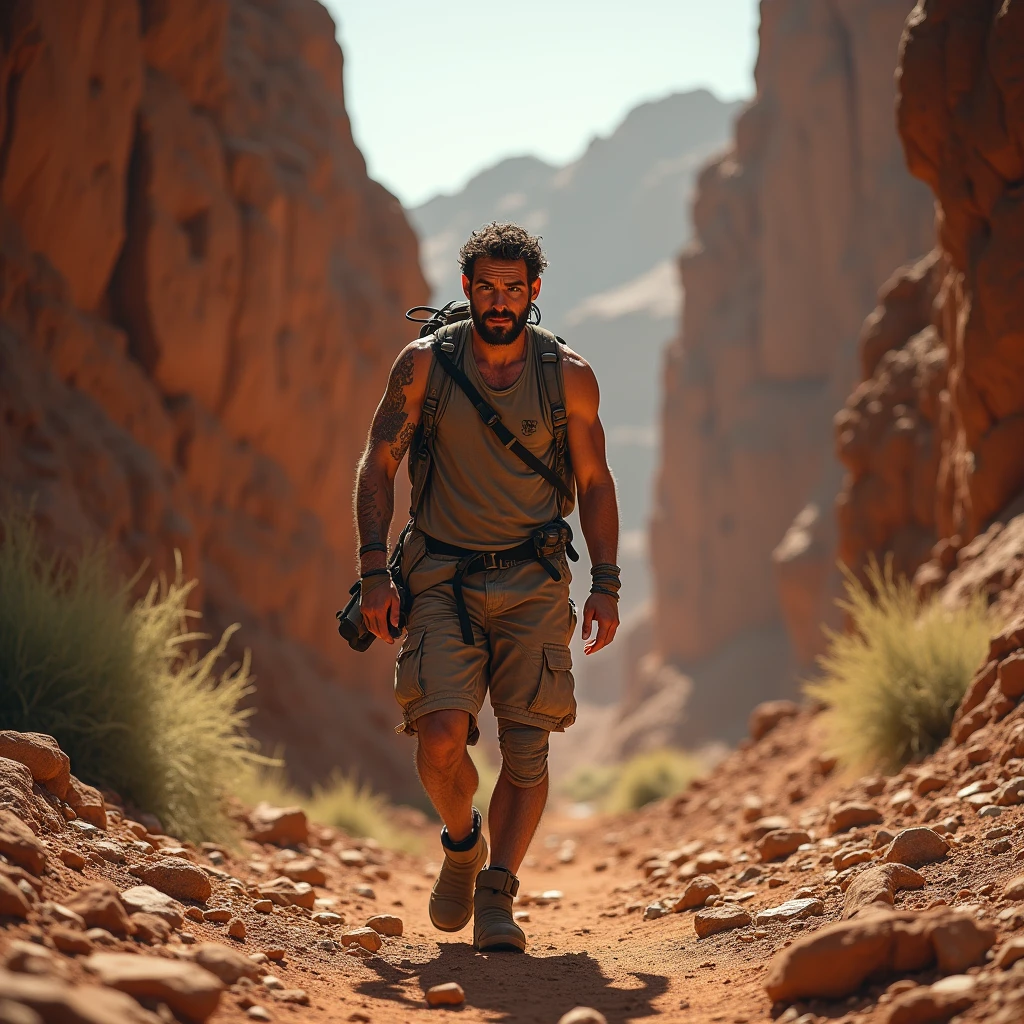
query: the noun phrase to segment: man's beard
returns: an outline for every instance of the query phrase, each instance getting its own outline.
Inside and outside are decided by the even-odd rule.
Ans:
[[[491,310],[481,316],[471,302],[470,308],[473,325],[481,339],[487,344],[495,346],[508,346],[517,340],[527,324],[530,312],[529,304],[519,317],[512,317],[513,322],[509,328],[494,328],[488,322],[499,311]],[[511,310],[501,310],[504,315],[511,316]]]

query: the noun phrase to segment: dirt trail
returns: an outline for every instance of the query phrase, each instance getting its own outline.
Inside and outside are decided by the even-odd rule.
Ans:
[[[471,948],[471,929],[450,937],[431,929],[425,907],[434,871],[429,852],[440,850],[434,829],[424,836],[425,857],[391,852],[316,825],[290,847],[247,839],[238,851],[200,850],[151,834],[140,840],[138,826],[110,814],[105,832],[70,827],[38,830],[47,859],[27,921],[0,917],[0,960],[8,964],[18,938],[53,947],[54,923],[42,900],[70,903],[85,884],[107,878],[122,892],[139,883],[138,871],[167,857],[189,861],[212,881],[212,894],[201,904],[183,900],[187,918],[164,942],[150,947],[134,939],[89,930],[94,948],[184,960],[205,942],[218,942],[259,961],[262,976],[228,986],[211,1021],[415,1021],[450,1012],[468,1021],[552,1024],[576,1005],[595,1007],[613,1024],[645,1020],[735,1024],[762,1022],[917,1024],[952,1016],[899,1015],[900,991],[932,1000],[930,985],[946,974],[964,972],[972,995],[958,1021],[1024,1021],[1024,971],[997,967],[991,959],[1024,934],[1023,893],[1007,894],[1006,883],[1024,869],[1024,804],[1015,804],[1024,750],[1024,707],[975,734],[968,749],[950,742],[925,765],[888,779],[842,777],[827,756],[821,718],[809,712],[780,721],[763,738],[733,753],[708,780],[677,798],[616,819],[547,818],[524,868],[518,909],[527,911],[528,953],[479,955]],[[764,986],[773,964],[843,917],[849,884],[879,863],[891,835],[926,822],[942,856],[920,867],[922,888],[895,894],[896,911],[915,911],[922,923],[954,906],[985,941],[978,954],[942,971],[922,961],[917,970],[875,975],[832,999],[811,999],[773,1006]],[[697,910],[668,912],[698,872],[714,879],[727,916],[741,917],[736,927],[704,938],[696,936]],[[380,952],[353,955],[342,948],[343,935],[378,914],[398,915],[405,934],[384,940]],[[806,829],[808,842],[779,859],[761,863],[755,837],[773,828]],[[832,835],[831,808],[850,800],[869,805],[876,822]],[[430,986],[455,981],[465,989],[465,1005],[455,1010],[427,1009],[423,995]],[[76,983],[96,985],[81,956],[54,955],[54,973]],[[811,916],[768,923],[741,919],[798,898]],[[229,939],[226,924],[203,919],[201,911],[226,909],[245,924],[245,939]],[[967,782],[1006,805],[984,810]],[[294,906],[275,877],[299,878]],[[70,849],[88,860],[80,872],[64,864]],[[849,961],[848,951],[826,961],[826,974]],[[837,871],[836,856],[858,862]],[[536,895],[553,889],[562,895],[538,900]],[[0,875],[18,874],[0,860]]]

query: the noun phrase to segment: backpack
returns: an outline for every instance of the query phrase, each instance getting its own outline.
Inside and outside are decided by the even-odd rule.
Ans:
[[[412,486],[410,517],[414,519],[423,502],[433,466],[433,439],[455,382],[438,357],[439,352],[458,367],[469,334],[470,306],[467,300],[451,301],[440,309],[426,306],[415,307],[406,313],[406,318],[423,325],[419,333],[421,340],[433,336],[434,357],[430,366],[420,420],[410,446],[408,469]],[[530,327],[534,333],[539,351],[542,384],[549,407],[555,446],[554,475],[563,483],[559,488],[559,515],[568,514],[572,501],[573,477],[567,442],[567,417],[565,409],[564,386],[559,348],[565,345],[563,339],[540,327],[540,310],[531,303]],[[502,437],[503,444],[538,472],[537,460],[517,443]],[[508,432],[495,415],[487,425],[501,436],[500,431]],[[551,471],[545,468],[541,475],[549,476]],[[426,320],[419,317],[420,313],[428,313]],[[477,409],[483,419],[484,413],[478,404]]]

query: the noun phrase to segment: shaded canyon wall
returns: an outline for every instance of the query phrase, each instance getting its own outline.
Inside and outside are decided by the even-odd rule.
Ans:
[[[818,627],[786,639],[783,621],[786,604],[816,598],[835,558],[830,506],[840,481],[831,453],[830,418],[858,376],[856,345],[861,322],[892,267],[929,249],[933,218],[930,195],[906,172],[893,116],[893,75],[901,31],[911,5],[905,0],[872,0],[867,4],[824,0],[763,0],[755,100],[738,118],[732,150],[703,170],[694,207],[695,243],[679,262],[686,298],[680,331],[666,352],[662,426],[663,447],[652,527],[652,564],[655,580],[652,652],[640,660],[629,686],[634,694],[675,687],[685,708],[664,739],[679,742],[741,734],[750,705],[791,685],[795,667],[813,656]]]
[[[427,296],[414,237],[395,199],[368,178],[344,109],[341,55],[329,15],[313,0],[12,0],[0,15],[0,475],[4,490],[30,499],[49,540],[68,551],[94,540],[111,544],[121,572],[173,569],[173,549],[181,550],[186,573],[199,577],[207,630],[241,621],[240,642],[252,648],[258,688],[255,732],[284,746],[297,779],[308,781],[339,765],[360,764],[373,782],[403,796],[415,792],[406,748],[381,742],[396,717],[388,687],[389,650],[356,657],[340,644],[333,617],[353,576],[352,478],[365,429],[392,360],[408,335],[400,313]]]
[[[1024,87],[1019,58],[1024,49],[1024,4],[1017,0],[935,0],[919,3],[907,21],[901,48],[898,120],[909,169],[935,193],[937,229],[933,253],[919,264],[897,271],[863,330],[863,380],[836,419],[838,448],[847,471],[839,499],[841,550],[848,563],[860,569],[866,559],[894,549],[899,570],[916,574],[919,587],[933,589],[960,563],[975,561],[1013,515],[1023,512],[1024,472]],[[997,593],[1007,581],[991,580]]]

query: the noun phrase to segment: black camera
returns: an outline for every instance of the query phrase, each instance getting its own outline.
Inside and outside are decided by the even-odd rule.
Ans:
[[[338,632],[353,650],[360,652],[367,650],[377,637],[365,627],[361,612],[361,582],[357,581],[350,590],[350,599],[343,610],[337,612]],[[401,636],[404,630],[406,615],[400,611],[398,627],[389,624],[389,631],[394,638]]]

